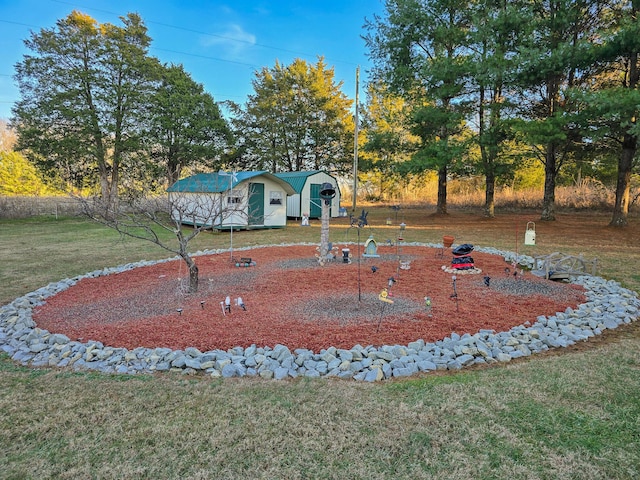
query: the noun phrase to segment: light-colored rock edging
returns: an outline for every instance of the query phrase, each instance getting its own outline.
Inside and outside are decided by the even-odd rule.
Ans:
[[[587,301],[574,309],[569,308],[552,316],[540,316],[535,323],[518,326],[503,333],[485,329],[473,335],[453,333],[448,337],[433,343],[417,340],[406,345],[387,345],[379,347],[357,345],[348,350],[329,347],[318,352],[302,349],[291,350],[283,345],[215,350],[204,352],[192,347],[181,350],[162,348],[137,348],[132,350],[107,346],[94,340],[84,343],[70,340],[67,336],[46,331],[37,327],[32,317],[32,309],[43,304],[46,299],[68,288],[81,279],[112,274],[173,259],[157,262],[143,261],[96,271],[80,276],[55,282],[19,298],[0,308],[0,350],[5,352],[17,363],[34,367],[64,367],[76,370],[94,370],[106,373],[133,374],[174,371],[190,374],[202,373],[214,377],[258,376],[263,378],[285,379],[299,376],[352,378],[356,380],[373,381],[437,370],[457,370],[470,365],[503,362],[555,348],[571,345],[638,319],[640,307],[640,300],[637,293],[621,287],[617,282],[590,276],[572,277],[572,282],[585,287]],[[517,254],[477,246],[476,251],[503,256],[509,264],[515,259]],[[516,259],[520,265],[531,268],[533,257],[520,255]],[[195,255],[228,253],[229,249],[199,252]],[[437,244],[407,243],[407,246],[441,247]],[[234,250],[247,250],[260,247],[248,247]]]

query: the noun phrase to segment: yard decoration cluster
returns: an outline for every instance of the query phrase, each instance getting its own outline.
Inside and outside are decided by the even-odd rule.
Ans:
[[[315,257],[315,246],[298,246],[256,248],[251,251],[251,257],[259,260],[253,268],[238,270],[226,255],[204,255],[196,257],[203,285],[196,294],[187,294],[181,287],[183,271],[180,262],[165,262],[126,271],[116,275],[82,279],[75,285],[48,300],[46,304],[36,309],[34,318],[40,327],[83,341],[98,340],[109,346],[183,349],[193,346],[203,351],[212,349],[282,344],[292,349],[304,348],[316,351],[329,347],[350,348],[354,345],[377,345],[405,343],[421,338],[427,341],[437,341],[454,331],[474,333],[484,329],[503,331],[527,321],[534,322],[538,315],[550,315],[581,303],[584,299],[582,289],[569,285],[560,285],[529,275],[526,281],[532,287],[527,295],[513,295],[496,288],[487,287],[478,276],[458,277],[454,289],[464,293],[452,298],[450,277],[441,271],[441,262],[434,258],[433,248],[404,246],[404,254],[415,266],[398,277],[396,253],[394,247],[381,247],[381,257],[375,259],[376,272],[358,265],[332,262],[320,268]],[[505,262],[501,257],[477,252],[476,257],[486,274],[496,278],[503,275]],[[359,299],[358,288],[365,294],[379,295],[384,287],[394,303],[387,306],[380,326],[380,302]],[[239,297],[251,305],[251,309],[229,311],[233,299]],[[423,305],[425,295],[433,299],[429,317]],[[341,296],[351,300],[345,303],[340,301]],[[549,283],[553,288],[543,289]]]
[[[33,320],[32,310],[38,308],[37,318],[62,306],[76,306],[77,312],[70,317],[72,325],[87,317],[82,310],[92,303],[121,308],[98,321],[118,331],[122,325],[133,326],[129,321],[119,316],[128,309],[138,307],[138,318],[146,307],[136,303],[108,302],[109,293],[96,295],[95,282],[104,286],[125,282],[129,290],[127,302],[146,291],[145,282],[153,284],[155,289],[173,285],[170,275],[160,274],[150,283],[150,275],[137,275],[171,270],[173,262],[142,262],[58,282],[18,299],[0,309],[0,348],[18,362],[35,366],[53,366],[121,373],[134,373],[173,370],[195,373],[201,371],[213,376],[233,376],[258,375],[267,378],[326,375],[370,381],[440,369],[457,369],[467,365],[507,361],[551,348],[567,346],[637,319],[640,303],[637,294],[598,277],[577,277],[574,285],[559,285],[545,280],[501,278],[493,270],[505,264],[491,248],[493,254],[477,256],[498,279],[492,281],[491,291],[483,280],[471,275],[465,289],[469,303],[460,303],[477,317],[478,298],[474,298],[473,289],[480,288],[491,295],[494,290],[512,302],[531,293],[531,288],[549,304],[555,301],[567,304],[586,295],[588,301],[550,316],[539,315],[532,321],[510,327],[496,324],[497,329],[482,328],[473,334],[457,327],[434,342],[419,338],[402,345],[397,343],[339,348],[330,340],[330,346],[317,349],[265,343],[253,343],[245,347],[215,348],[203,351],[193,346],[174,349],[167,347],[135,347],[131,349],[96,340],[80,342],[62,333],[51,333]],[[336,334],[342,326],[347,332],[374,331],[378,325],[370,320],[366,311],[356,312],[352,318],[321,318],[313,308],[323,308],[323,302],[308,302],[300,305],[309,312],[304,327],[320,332],[319,325]],[[425,311],[396,319],[387,318],[377,333],[400,336],[405,327],[438,324],[427,320],[438,314],[438,305],[447,305],[435,288],[436,297],[421,298],[419,307]],[[314,262],[312,246],[273,247],[274,252],[301,248],[300,257],[286,260],[267,259],[268,248],[255,249],[256,257],[265,259],[265,263],[299,272],[306,271],[305,262]],[[190,325],[199,333],[203,325],[216,323],[211,315],[206,316],[207,322],[198,321],[195,312],[210,312],[200,300],[192,298],[179,317],[172,311],[171,319],[182,332]],[[255,308],[235,312],[222,324],[239,329]],[[519,315],[544,303],[538,300],[509,312],[510,321],[523,322]],[[201,264],[225,256],[216,254],[198,257]],[[272,291],[266,284],[258,282],[250,286],[256,291]],[[166,326],[158,320],[163,316],[154,315],[156,328]],[[83,303],[79,291],[94,299]],[[195,322],[179,323],[190,314]],[[432,246],[413,244],[412,248],[427,249]],[[325,335],[325,339],[341,339],[340,335]],[[285,339],[287,330],[275,328]],[[255,269],[244,269],[248,279]],[[560,302],[557,295],[569,295]],[[404,308],[416,308],[410,301]],[[492,258],[497,261],[495,266],[489,266]],[[75,296],[77,304],[67,302]],[[227,289],[239,283],[225,284]],[[429,311],[425,318],[415,318]],[[143,329],[138,332],[150,332],[154,329]],[[276,302],[281,308],[287,302]],[[505,261],[514,257],[506,254]],[[489,308],[493,300],[485,302]],[[365,301],[359,305],[371,305]]]

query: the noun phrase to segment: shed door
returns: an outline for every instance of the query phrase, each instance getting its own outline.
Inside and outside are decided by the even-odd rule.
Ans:
[[[250,183],[249,186],[248,225],[264,225],[264,184],[260,183]]]
[[[321,217],[322,211],[320,194],[320,190],[321,184],[316,184],[310,183],[310,206],[309,210],[310,218],[317,218]]]

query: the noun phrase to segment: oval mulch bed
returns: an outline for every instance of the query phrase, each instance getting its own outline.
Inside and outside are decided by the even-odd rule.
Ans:
[[[317,263],[315,246],[259,247],[234,253],[235,257],[251,257],[258,265],[251,267],[236,267],[228,253],[195,257],[200,273],[200,288],[196,294],[186,294],[187,271],[184,262],[176,260],[97,278],[83,279],[70,288],[48,299],[46,304],[34,310],[34,319],[39,327],[82,341],[95,340],[115,347],[164,347],[182,349],[191,346],[203,351],[236,347],[285,345],[291,349],[306,348],[316,351],[333,346],[347,349],[357,345],[406,344],[414,340],[437,341],[455,332],[472,334],[482,329],[504,331],[527,322],[534,323],[539,315],[551,315],[584,302],[583,290],[577,286],[550,282],[526,273],[515,276],[501,257],[478,252],[472,254],[481,275],[456,275],[457,302],[454,293],[452,275],[441,269],[451,258],[437,258],[435,248],[404,246],[400,252],[390,246],[379,247],[380,258],[354,259],[351,264],[341,263],[341,259],[321,267]],[[390,276],[397,280],[390,289],[394,304],[380,302],[378,295],[389,283]],[[224,315],[221,304],[228,295],[232,300],[231,313]],[[411,261],[409,270],[398,270],[398,259]],[[246,311],[234,304],[238,296],[244,300]],[[425,296],[431,298],[431,307],[425,306]],[[489,287],[485,283],[484,276],[490,276]],[[354,254],[357,247],[349,245]]]

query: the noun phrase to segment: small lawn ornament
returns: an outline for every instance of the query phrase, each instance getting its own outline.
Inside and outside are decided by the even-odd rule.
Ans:
[[[370,235],[364,245],[364,250],[363,257],[370,258],[377,258],[381,256],[377,252],[377,244],[372,235]]]
[[[385,307],[388,305],[393,305],[394,301],[390,298],[391,294],[386,287],[384,287],[377,298],[382,302],[382,305],[376,331],[379,331],[382,323]]]
[[[393,304],[394,302],[390,297],[389,299],[390,294],[387,288],[386,287],[380,292],[379,297],[378,297],[380,301],[390,304]]]
[[[246,307],[242,298],[243,297],[237,297],[236,301],[235,302],[236,306],[240,307],[244,311],[246,311]]]
[[[444,258],[444,250],[447,249],[451,248],[455,239],[455,237],[450,235],[445,235],[444,237],[443,235],[443,240],[442,247],[437,250],[436,253],[436,258]]]
[[[400,261],[400,266],[399,268],[403,270],[409,270],[410,268],[410,260],[406,261]]]
[[[368,212],[363,209],[361,215],[357,218],[352,215],[350,215],[350,223],[352,227],[362,228],[363,227],[369,224],[367,218]]]
[[[451,264],[451,268],[455,270],[471,270],[475,269],[474,259],[469,255],[474,249],[473,245],[469,244],[463,244],[459,246],[452,250],[453,258]]]
[[[333,252],[335,249],[336,253],[338,248],[339,247],[335,246],[334,247],[332,242],[328,242],[327,247],[326,245],[327,251],[325,256],[321,255],[323,246],[316,247],[316,249],[319,253],[315,255],[320,265],[323,266],[328,262],[334,261],[338,254]]]
[[[531,246],[535,245],[536,241],[535,223],[530,221],[527,224],[525,232],[525,245],[529,245]]]
[[[179,315],[181,316],[183,309],[181,308],[179,308],[176,310]]]
[[[256,265],[256,262],[252,260],[253,259],[248,257],[244,257],[239,259],[234,259],[235,265],[237,267],[251,267]]]
[[[230,296],[227,296],[225,300],[224,305],[223,313],[228,312],[226,313],[231,313],[231,301]]]
[[[301,226],[309,226],[309,214],[307,213],[303,213],[302,216]]]
[[[349,264],[351,263],[350,254],[350,249],[348,248],[342,248],[341,251],[343,256],[342,261],[345,264]]]
[[[205,301],[202,301],[200,302],[201,308],[202,309],[204,310]]]
[[[425,296],[424,299],[425,303],[425,307],[429,317],[431,317],[432,316],[431,311],[432,305],[432,301],[430,297],[429,296]]]

